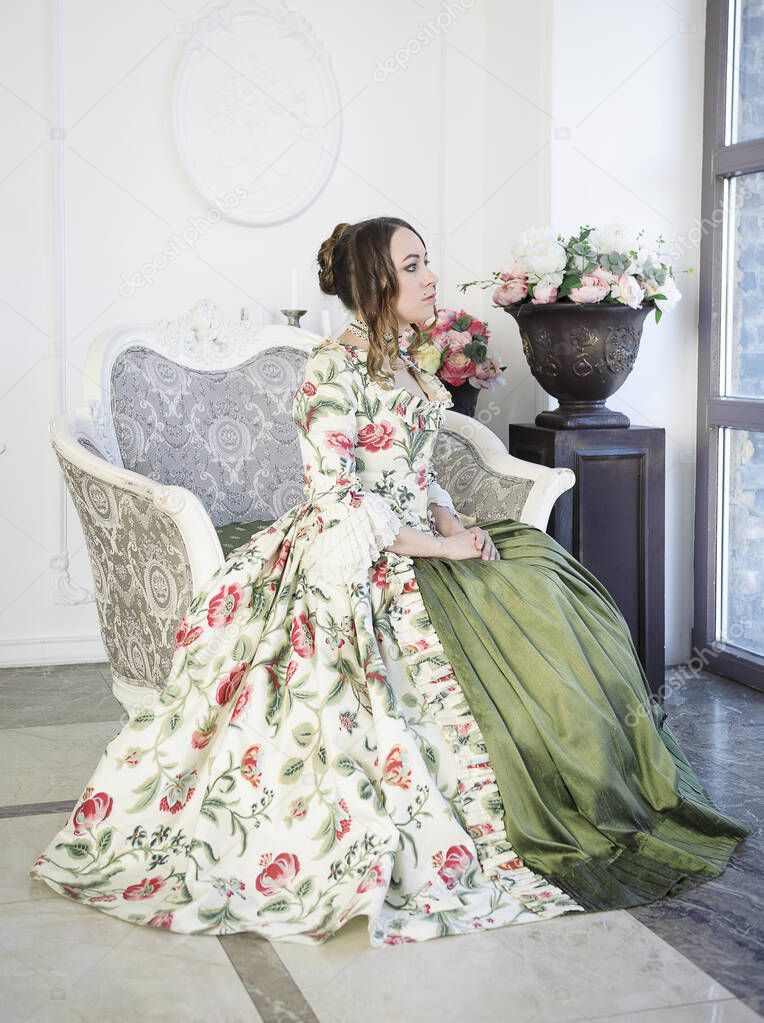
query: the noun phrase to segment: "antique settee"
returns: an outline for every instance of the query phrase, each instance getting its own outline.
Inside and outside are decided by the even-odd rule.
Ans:
[[[162,687],[171,666],[176,628],[195,591],[224,562],[229,553],[305,497],[297,433],[290,414],[292,399],[301,381],[306,355],[322,337],[295,327],[275,325],[256,327],[245,320],[225,324],[216,306],[203,300],[181,319],[106,331],[92,343],[86,359],[84,400],[74,414],[56,417],[50,421],[50,438],[83,530],[91,565],[101,634],[110,664],[114,695],[128,708]],[[572,470],[547,468],[510,456],[496,435],[479,421],[448,410],[433,453],[440,483],[449,491],[465,524],[510,516],[545,530],[554,501],[576,481]]]

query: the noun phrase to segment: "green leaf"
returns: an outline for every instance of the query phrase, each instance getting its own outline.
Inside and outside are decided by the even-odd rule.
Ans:
[[[99,853],[105,852],[111,845],[114,829],[111,828],[104,831],[98,836],[97,843]]]
[[[302,881],[296,890],[297,895],[302,898],[303,898],[310,894],[314,886],[314,882],[312,877],[308,877]]]
[[[171,734],[175,732],[183,719],[181,712],[173,712],[165,721],[162,730],[164,734]]]
[[[168,705],[176,700],[181,695],[181,687],[175,683],[170,683],[165,686],[160,695],[160,702],[164,705]]]
[[[130,721],[130,725],[133,729],[140,730],[147,728],[154,720],[154,712],[148,709],[144,709]]]
[[[299,746],[304,747],[309,746],[314,734],[314,726],[309,723],[304,723],[295,727],[292,732],[294,740]]]
[[[236,642],[232,651],[232,656],[235,661],[239,662],[248,661],[252,655],[252,643],[248,636],[241,636]]]
[[[265,904],[258,912],[263,913],[267,912],[272,913],[280,913],[287,912],[290,908],[290,904],[288,900],[282,897],[279,897]]]
[[[143,809],[151,803],[155,797],[161,784],[162,778],[161,773],[157,773],[153,778],[149,778],[140,786],[133,791],[137,795],[142,796],[135,805],[127,810],[129,814]]]
[[[296,781],[304,767],[304,761],[299,758],[290,758],[284,765],[281,772],[281,780],[286,783],[290,783]]]
[[[81,839],[70,843],[58,843],[55,848],[63,848],[72,859],[80,859],[85,857],[92,852],[89,840],[85,839]]]
[[[357,770],[356,765],[352,758],[345,754],[341,754],[335,758],[333,766],[337,772],[344,776],[348,776],[352,774]]]

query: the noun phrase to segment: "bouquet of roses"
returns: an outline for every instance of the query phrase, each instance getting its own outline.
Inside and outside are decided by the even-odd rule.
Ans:
[[[526,302],[537,304],[553,302],[623,304],[636,308],[646,301],[654,304],[657,323],[663,312],[670,312],[682,297],[674,281],[672,268],[659,251],[640,242],[644,229],[632,236],[621,223],[613,223],[599,229],[584,225],[566,241],[550,227],[534,227],[524,231],[510,251],[514,260],[504,269],[494,272],[489,280],[465,282],[459,286],[463,294],[469,286],[494,287],[493,303],[500,307],[518,306]],[[660,236],[655,240],[658,246],[666,242]]]
[[[490,334],[487,323],[476,319],[463,310],[456,311],[444,308],[437,308],[435,322],[426,327],[427,321],[417,324],[426,342],[410,357],[424,370],[434,374],[451,387],[456,387],[467,382],[477,388],[489,389],[497,385],[506,385],[507,381],[501,374],[506,368],[488,354],[488,338]],[[401,336],[400,345],[404,349],[413,334],[413,328],[407,327]]]

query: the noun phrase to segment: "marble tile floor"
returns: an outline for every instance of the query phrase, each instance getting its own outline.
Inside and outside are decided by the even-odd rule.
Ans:
[[[763,934],[764,695],[719,676],[668,669],[666,707],[671,724],[707,790],[718,804],[751,824],[755,831],[737,851],[723,876],[680,897],[626,910],[571,915],[531,924],[380,949],[369,947],[366,917],[353,919],[324,947],[268,942],[254,935],[186,936],[130,925],[61,899],[43,884],[27,879],[28,867],[66,817],[109,738],[119,729],[123,711],[109,692],[107,665],[0,669],[0,1021],[195,1021],[234,1023],[364,1023],[469,1019],[471,1023],[738,1023],[764,1019]]]

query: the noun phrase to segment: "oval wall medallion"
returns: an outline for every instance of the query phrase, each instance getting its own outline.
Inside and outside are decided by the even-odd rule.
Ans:
[[[303,16],[287,8],[283,0],[232,0],[194,24],[176,72],[173,105],[173,129],[181,161],[198,192],[225,219],[247,225],[277,224],[299,215],[320,195],[334,167],[341,135],[339,91],[328,54]]]

